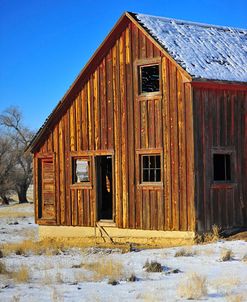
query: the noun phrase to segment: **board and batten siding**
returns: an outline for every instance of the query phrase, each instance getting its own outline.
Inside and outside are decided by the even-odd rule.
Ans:
[[[34,153],[36,201],[38,196],[37,166],[39,156],[54,156],[55,185],[56,199],[56,218],[54,223],[58,225],[87,226],[94,226],[96,219],[96,200],[95,155],[111,154],[113,158],[113,194],[116,227],[155,230],[194,230],[195,226],[194,209],[194,160],[193,127],[191,85],[179,68],[156,47],[140,28],[129,21],[125,27],[97,65],[84,81],[83,87],[77,96],[69,101],[55,121],[46,132],[46,138]],[[137,65],[152,61],[159,62],[161,73],[161,90],[158,96],[138,97]],[[162,161],[162,184],[146,185],[140,183],[140,154],[160,153]],[[90,155],[93,175],[91,185],[86,187],[71,185],[71,155]],[[41,224],[50,224],[49,220],[44,218],[38,219],[38,206],[36,202],[36,219]]]
[[[195,160],[196,181],[195,198],[197,223],[199,231],[203,231],[210,230],[213,224],[223,228],[228,228],[236,226],[246,226],[247,218],[247,169],[246,165],[247,161],[247,92],[239,89],[235,89],[225,85],[218,85],[218,87],[210,88],[194,88],[193,95],[194,120]],[[228,183],[218,183],[213,181],[213,152],[227,152],[231,153],[232,165],[231,169],[232,181]]]

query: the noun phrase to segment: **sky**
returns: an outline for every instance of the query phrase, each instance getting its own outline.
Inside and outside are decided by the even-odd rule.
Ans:
[[[247,28],[247,0],[182,0],[170,1],[164,0],[132,0],[124,1],[112,0],[108,1],[98,0],[0,0],[0,112],[11,106],[19,107],[23,114],[24,123],[33,130],[38,130],[73,82],[83,67],[120,17],[126,11],[137,12],[166,17],[205,23],[243,28]]]

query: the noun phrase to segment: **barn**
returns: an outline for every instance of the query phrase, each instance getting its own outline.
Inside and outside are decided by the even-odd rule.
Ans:
[[[192,240],[195,234],[210,231],[214,224],[224,229],[247,226],[247,30],[196,23],[141,14],[125,12],[86,65],[30,143],[29,150],[33,153],[35,216],[41,237],[75,237],[90,241],[94,239],[121,242],[163,243],[174,239],[177,243]]]

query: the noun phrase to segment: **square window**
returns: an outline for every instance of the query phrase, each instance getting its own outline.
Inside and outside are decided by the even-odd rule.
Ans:
[[[85,158],[81,158],[77,157],[79,158],[73,158],[72,161],[72,166],[73,172],[72,170],[73,183],[83,183],[90,182],[90,160]]]
[[[140,94],[147,93],[156,92],[160,91],[160,77],[159,66],[157,63],[156,65],[140,66],[139,69],[139,77],[140,75],[139,82],[139,92]]]
[[[161,180],[161,164],[160,155],[142,155],[141,158],[141,164],[142,174],[141,172],[142,178],[142,182],[160,182]]]
[[[213,153],[213,170],[214,176],[213,174],[214,180],[215,181],[230,181],[232,180],[231,169],[231,154],[220,154],[215,153],[214,155]]]

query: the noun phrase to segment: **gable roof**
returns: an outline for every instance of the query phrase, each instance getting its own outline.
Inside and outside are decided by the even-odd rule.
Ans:
[[[131,14],[144,29],[148,31],[151,36],[168,52],[173,59],[191,75],[193,79],[217,80],[222,81],[247,82],[247,30],[206,24],[197,23],[148,15],[131,13]]]
[[[191,80],[210,80],[227,81],[247,83],[247,30],[209,25],[159,17],[141,14],[126,12],[121,17],[91,58],[81,71],[64,96],[57,105],[33,138],[26,150],[34,151],[35,147],[39,144],[44,134],[50,127],[58,113],[63,110],[69,100],[73,99],[79,92],[86,80],[88,75],[93,71],[94,67],[103,57],[114,41],[130,21],[139,26],[149,38],[153,40],[157,47],[177,65],[187,76]]]

